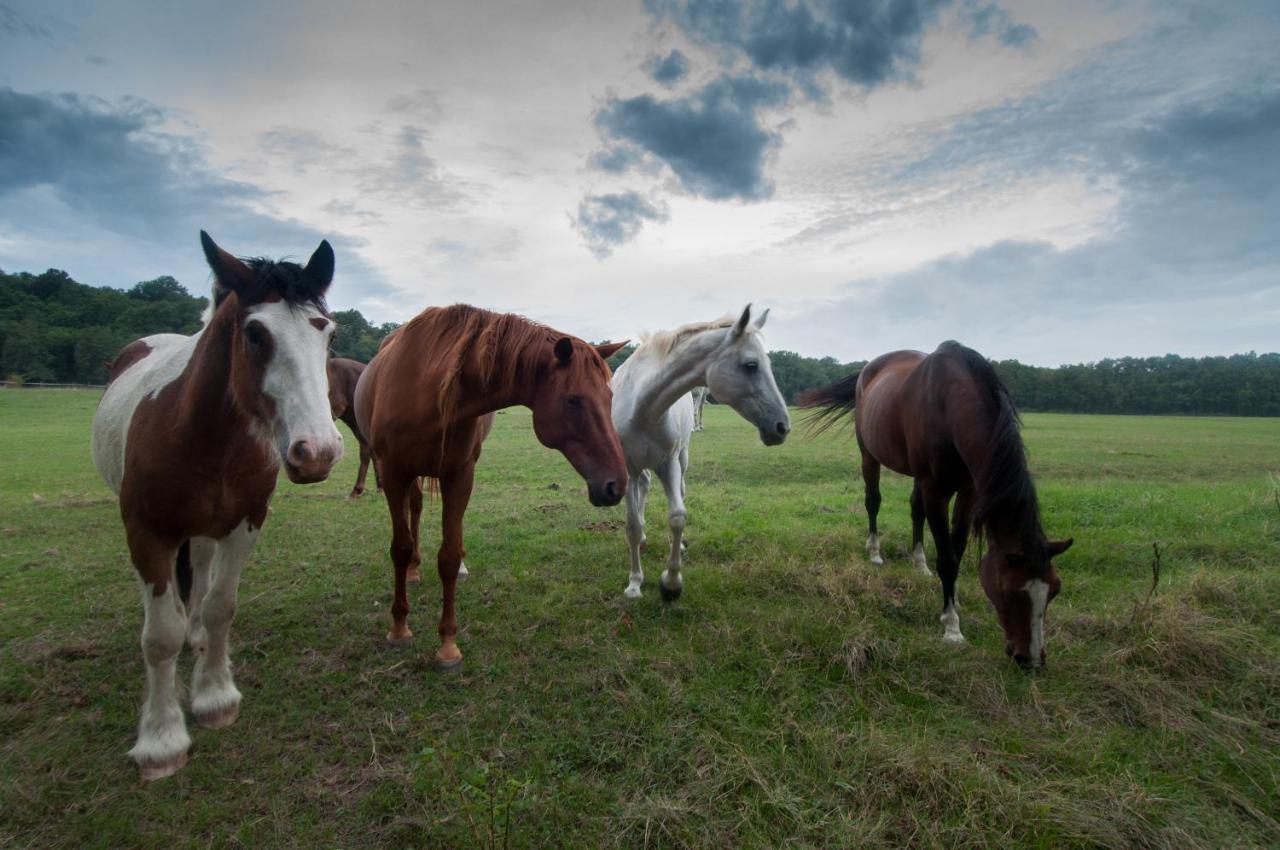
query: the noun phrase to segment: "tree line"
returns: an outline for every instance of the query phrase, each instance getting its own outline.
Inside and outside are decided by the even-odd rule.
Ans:
[[[80,284],[63,271],[52,269],[40,275],[0,272],[0,375],[10,382],[105,383],[106,364],[124,344],[143,336],[165,332],[189,334],[197,330],[208,299],[192,295],[169,275],[138,283],[128,291]],[[1249,353],[1222,357],[1186,358],[1171,354],[1160,357],[1111,359],[1053,368],[1032,366],[1009,360],[994,363],[1021,410],[1031,411],[1150,414],[1208,414],[1280,416],[1280,353]],[[831,357],[813,358],[789,351],[770,352],[774,376],[785,399],[791,404],[802,390],[830,383],[863,367],[863,362],[842,363]],[[334,312],[339,328],[332,347],[333,354],[368,362],[397,323],[372,324],[356,309]],[[635,350],[629,345],[610,358],[615,369]]]

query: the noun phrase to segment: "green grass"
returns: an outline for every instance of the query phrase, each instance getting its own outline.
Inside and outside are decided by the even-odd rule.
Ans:
[[[966,560],[959,589],[966,646],[942,644],[937,585],[909,568],[908,480],[887,475],[881,520],[886,566],[866,563],[862,488],[849,438],[829,435],[766,450],[731,412],[714,406],[692,448],[685,596],[673,606],[659,602],[654,584],[665,553],[665,502],[650,499],[646,598],[623,600],[627,571],[621,509],[593,510],[567,461],[537,445],[525,410],[502,413],[482,459],[465,535],[472,578],[460,588],[460,673],[431,672],[439,587],[431,574],[411,595],[415,645],[407,652],[384,648],[391,588],[386,510],[378,495],[346,503],[356,461],[345,459],[329,482],[304,488],[283,482],[242,586],[232,645],[244,709],[231,730],[193,730],[192,762],[175,779],[140,787],[128,758],[143,684],[138,596],[115,505],[87,454],[93,392],[0,390],[0,847],[179,846],[875,846],[1277,846],[1280,790],[1280,420],[1028,415],[1025,430],[1049,534],[1077,539],[1058,565],[1064,592],[1049,610],[1047,671],[1028,676],[1005,659],[1001,632]],[[433,562],[438,510],[425,512],[426,565]],[[1160,543],[1163,571],[1150,605],[1152,542]]]

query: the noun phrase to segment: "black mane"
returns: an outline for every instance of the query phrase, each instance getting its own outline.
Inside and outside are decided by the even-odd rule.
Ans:
[[[1043,544],[1037,496],[1032,478],[1029,472],[1025,448],[1020,432],[1021,420],[1009,391],[989,361],[977,352],[954,341],[948,341],[939,346],[936,354],[960,359],[967,370],[979,383],[985,392],[988,408],[995,418],[988,450],[988,462],[981,481],[977,481],[977,502],[974,513],[974,527],[980,533],[990,530],[992,523],[1003,520],[1022,542],[1024,553],[1029,555]],[[1029,558],[1027,562],[1033,566],[1040,563],[1040,558]]]
[[[254,257],[240,260],[255,273],[253,283],[245,290],[240,293],[242,299],[251,304],[262,303],[276,296],[291,305],[313,304],[327,315],[329,311],[324,297],[327,287],[322,287],[304,267],[291,261]],[[214,308],[218,307],[231,291],[215,279],[215,284],[213,292]]]

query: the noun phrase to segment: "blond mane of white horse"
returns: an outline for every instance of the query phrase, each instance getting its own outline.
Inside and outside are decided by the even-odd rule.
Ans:
[[[664,600],[674,600],[682,593],[682,537],[686,522],[684,477],[688,466],[690,438],[695,426],[694,402],[690,391],[702,387],[756,426],[764,445],[782,444],[791,427],[786,406],[776,384],[760,331],[766,321],[768,309],[752,324],[750,304],[736,317],[685,325],[676,329],[642,336],[641,346],[619,367],[612,380],[612,415],[628,465],[629,480],[625,496],[627,508],[627,537],[631,560],[630,579],[624,595],[639,598],[643,582],[641,550],[645,543],[644,512],[651,472],[656,473],[667,497],[671,548],[658,586]]]

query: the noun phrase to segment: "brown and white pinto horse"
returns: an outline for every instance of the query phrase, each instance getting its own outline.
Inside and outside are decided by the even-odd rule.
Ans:
[[[356,385],[365,368],[365,364],[349,358],[332,357],[327,362],[330,406],[333,418],[342,420],[351,430],[358,443],[360,463],[356,482],[348,498],[358,497],[365,492],[365,482],[371,457],[371,453],[368,444],[359,428],[354,403]],[[378,481],[376,467],[374,481]]]
[[[464,553],[461,525],[473,487],[475,466],[496,410],[521,404],[532,409],[534,433],[543,445],[561,451],[587,483],[590,502],[598,506],[616,505],[622,498],[628,479],[622,450],[611,420],[610,372],[605,362],[622,344],[591,345],[516,315],[495,313],[465,305],[427,309],[386,339],[358,382],[356,397],[357,418],[370,443],[390,512],[395,587],[389,644],[402,645],[411,640],[406,584],[418,578],[420,517],[423,497],[422,475],[438,479],[442,503],[442,539],[436,564],[442,587],[441,645],[434,657],[434,665],[445,670],[459,665],[462,656],[456,644],[455,589]]]
[[[202,727],[224,727],[237,718],[241,696],[233,681],[227,649],[239,578],[265,520],[281,463],[293,482],[321,482],[342,454],[342,442],[330,416],[325,368],[326,352],[334,326],[323,301],[334,271],[334,254],[323,241],[305,268],[294,263],[236,259],[201,232],[204,253],[214,275],[213,301],[205,327],[193,336],[162,334],[128,344],[112,363],[112,379],[93,418],[92,453],[99,472],[118,495],[127,544],[140,580],[144,610],[142,645],[147,671],[147,690],[133,756],[145,781],[166,777],[184,766],[190,742],[175,686],[176,660],[185,636],[196,654],[191,691],[191,710]],[[190,577],[189,599],[177,587]]]
[[[1049,541],[1041,527],[1036,491],[1029,473],[1015,405],[991,364],[977,352],[949,340],[929,355],[916,351],[896,351],[877,357],[859,372],[830,385],[802,393],[799,406],[818,409],[812,419],[822,430],[856,407],[855,430],[861,454],[869,528],[868,550],[872,563],[881,564],[876,516],[880,505],[879,476],[882,465],[914,479],[911,501],[914,561],[926,574],[922,536],[926,519],[935,542],[943,599],[944,641],[963,642],[955,601],[955,583],[961,558],[972,530],[983,534],[989,548],[980,563],[980,579],[1004,630],[1007,653],[1024,669],[1044,666],[1044,612],[1061,587],[1051,559],[1069,549],[1073,540]],[[948,530],[947,506],[956,497]]]

